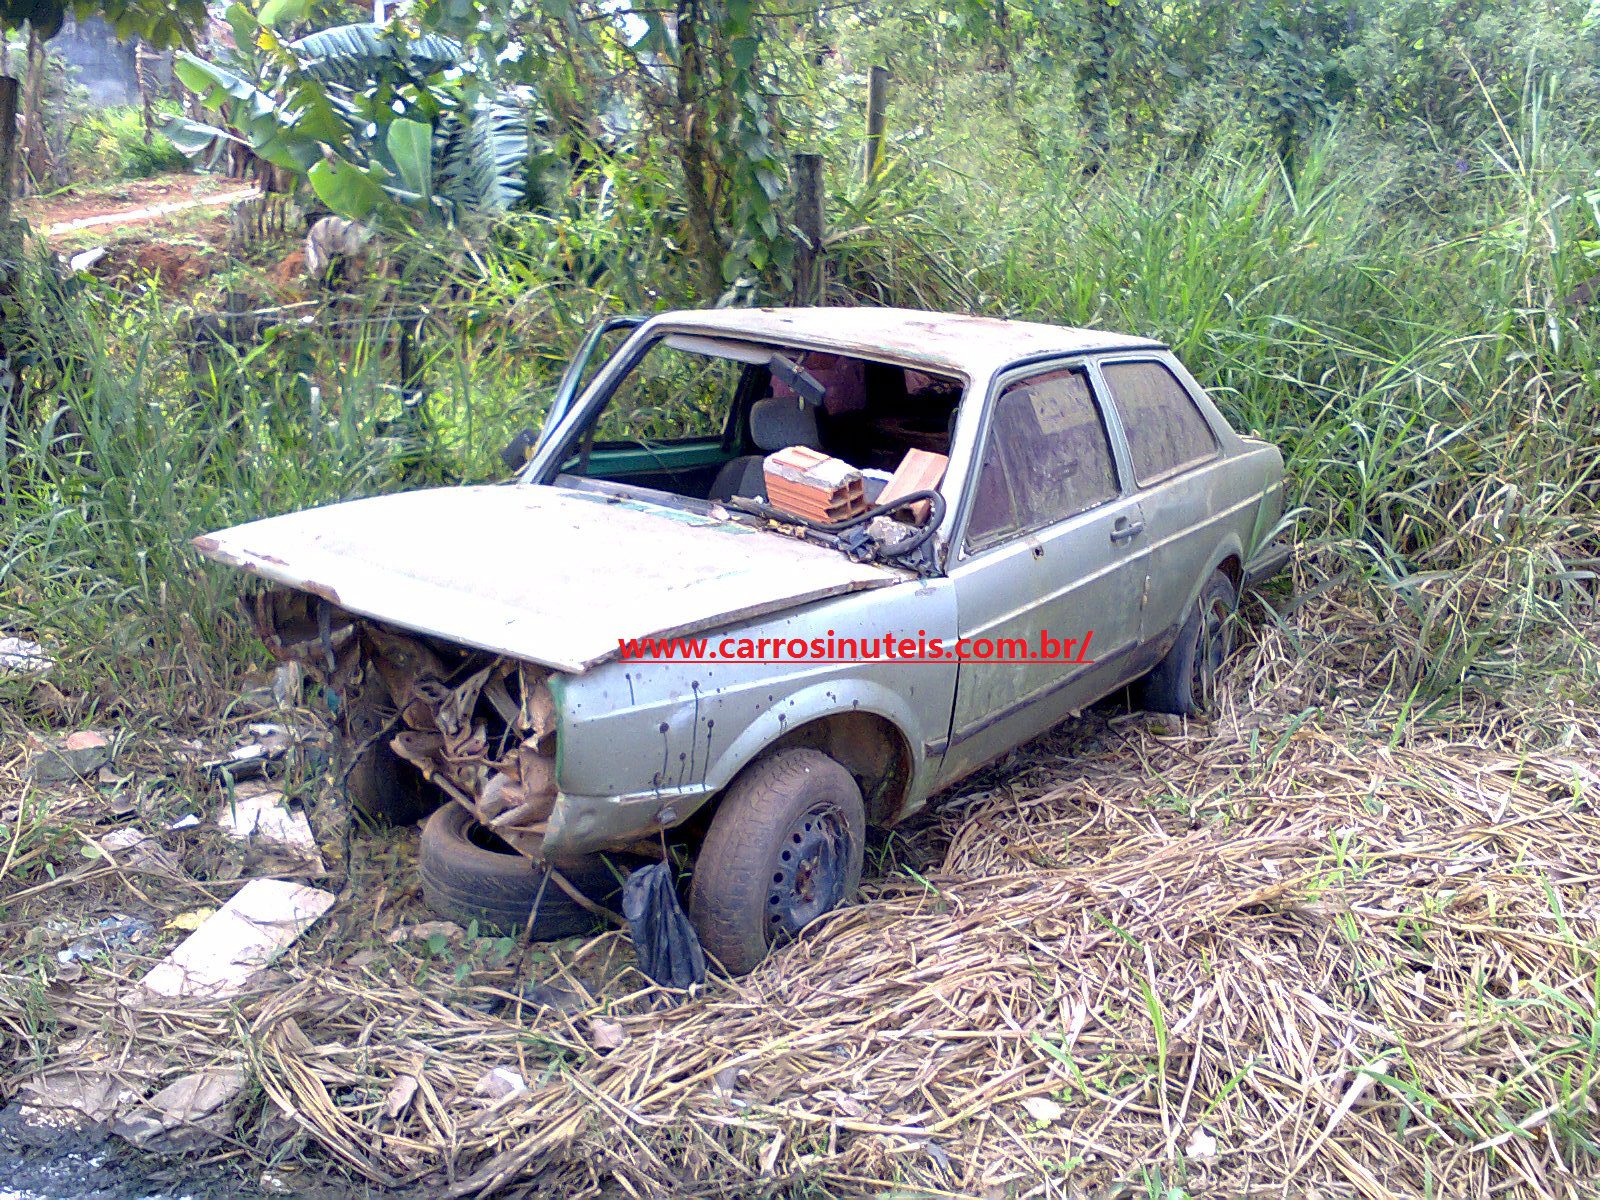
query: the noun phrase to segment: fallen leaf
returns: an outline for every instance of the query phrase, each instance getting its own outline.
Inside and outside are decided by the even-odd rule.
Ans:
[[[1064,1108],[1058,1103],[1046,1097],[1035,1096],[1025,1098],[1021,1102],[1024,1109],[1035,1122],[1044,1125],[1050,1124],[1060,1119],[1065,1113]]]
[[[455,942],[465,935],[461,925],[447,921],[428,921],[410,925],[402,925],[391,930],[385,937],[385,942],[393,946],[409,940],[426,940],[436,936],[444,938],[446,942]]]
[[[200,1123],[202,1119],[225,1109],[239,1096],[244,1086],[245,1072],[238,1068],[212,1068],[184,1076],[148,1099],[141,1108],[113,1124],[113,1132],[138,1146],[149,1146],[164,1134]]]
[[[619,1048],[627,1039],[628,1035],[622,1026],[618,1023],[597,1018],[592,1018],[589,1023],[592,1042],[598,1050],[613,1050]]]
[[[397,1077],[385,1095],[384,1107],[387,1117],[396,1118],[409,1105],[419,1088],[419,1081],[415,1075],[406,1074]]]
[[[192,932],[196,930],[216,912],[215,908],[201,908],[175,916],[165,924],[165,928]]]

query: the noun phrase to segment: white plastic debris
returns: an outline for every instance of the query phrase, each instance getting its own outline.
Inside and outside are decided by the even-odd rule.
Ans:
[[[243,841],[257,840],[283,847],[313,864],[315,875],[324,874],[325,867],[315,838],[304,812],[290,803],[280,790],[240,785],[221,806],[216,815],[216,823],[228,837]]]
[[[183,1076],[145,1101],[138,1109],[113,1124],[113,1132],[138,1146],[149,1147],[168,1134],[200,1125],[203,1133],[206,1124],[221,1123],[217,1118],[226,1116],[227,1107],[242,1093],[246,1073],[238,1068],[210,1068]]]
[[[69,268],[73,273],[90,271],[108,252],[108,248],[104,246],[99,246],[73,255],[68,261]]]
[[[254,740],[234,747],[225,757],[203,763],[203,769],[215,776],[241,780],[263,775],[285,759],[293,739],[285,726],[268,723],[256,723],[246,727]]]
[[[1061,1119],[1065,1113],[1063,1106],[1048,1097],[1040,1096],[1026,1097],[1021,1101],[1022,1107],[1034,1121],[1042,1125],[1049,1125]]]
[[[15,636],[0,637],[0,674],[44,674],[53,668],[54,662],[39,643]]]
[[[281,880],[261,879],[251,881],[144,977],[141,987],[147,992],[170,997],[223,998],[240,992],[255,973],[265,967],[332,906],[336,897],[330,892]]]
[[[521,1074],[508,1067],[495,1067],[485,1074],[474,1087],[474,1094],[496,1100],[526,1091],[528,1086]]]

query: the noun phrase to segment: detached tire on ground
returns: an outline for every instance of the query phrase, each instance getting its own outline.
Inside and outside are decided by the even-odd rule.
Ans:
[[[1226,574],[1217,570],[1204,584],[1194,607],[1167,654],[1145,679],[1143,686],[1143,703],[1146,711],[1170,713],[1183,716],[1202,716],[1214,709],[1214,685],[1219,668],[1231,649],[1233,617],[1238,603],[1238,591]]]
[[[866,816],[859,787],[844,766],[817,750],[801,748],[782,751],[751,765],[730,784],[714,816],[693,870],[689,913],[705,950],[734,975],[749,971],[763,959],[771,945],[791,938],[813,919],[853,899],[862,873]]]
[[[515,851],[478,822],[459,804],[451,800],[438,809],[423,827],[420,846],[420,869],[425,904],[432,913],[465,926],[475,920],[481,930],[519,937],[525,928],[543,883],[538,915],[530,932],[531,940],[547,940],[589,932],[603,924],[600,918],[582,906],[552,879],[546,884],[547,868]],[[594,856],[559,868],[564,878],[585,897],[605,908],[617,911],[622,884],[603,858]]]

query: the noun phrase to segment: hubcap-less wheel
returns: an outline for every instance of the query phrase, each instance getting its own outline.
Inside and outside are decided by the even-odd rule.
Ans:
[[[1147,710],[1196,717],[1214,710],[1219,671],[1231,650],[1238,591],[1230,578],[1220,570],[1211,575],[1165,656],[1143,680],[1143,702]]]
[[[692,876],[689,912],[706,953],[735,975],[752,969],[775,943],[787,941],[822,915],[852,899],[862,871],[866,816],[858,783],[840,763],[815,748],[792,748],[774,752],[747,767],[725,791],[701,846]]]
[[[1192,694],[1203,711],[1212,709],[1219,672],[1231,649],[1232,632],[1228,605],[1222,597],[1213,595],[1203,611],[1199,640],[1193,660]]]
[[[837,906],[845,896],[848,830],[840,814],[822,805],[804,814],[789,830],[767,895],[768,922],[776,936],[792,937],[818,916]]]

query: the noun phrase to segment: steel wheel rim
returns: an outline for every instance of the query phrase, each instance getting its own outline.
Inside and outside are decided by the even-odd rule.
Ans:
[[[800,816],[785,833],[768,885],[765,920],[769,939],[789,939],[817,917],[837,906],[843,900],[849,851],[849,830],[841,814],[831,806],[816,806]]]

